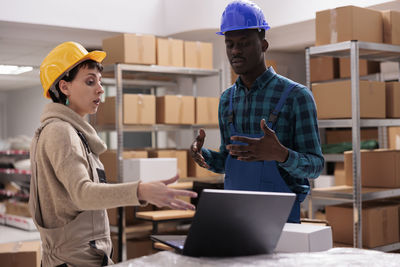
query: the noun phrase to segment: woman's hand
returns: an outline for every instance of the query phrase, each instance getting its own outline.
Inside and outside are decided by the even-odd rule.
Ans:
[[[158,207],[168,207],[174,209],[182,209],[184,210],[189,209],[193,210],[196,208],[191,204],[176,198],[179,196],[185,196],[193,198],[197,197],[197,193],[191,191],[174,189],[167,187],[167,185],[173,183],[178,180],[179,176],[177,174],[175,177],[168,179],[160,181],[144,183],[140,183],[138,187],[138,196],[139,200],[146,201]]]

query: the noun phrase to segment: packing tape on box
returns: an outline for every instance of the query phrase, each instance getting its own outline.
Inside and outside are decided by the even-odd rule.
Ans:
[[[12,250],[12,252],[19,252],[22,246],[22,242],[16,242],[13,247]]]
[[[136,33],[137,37],[138,51],[138,55],[139,63],[140,61],[143,65],[144,57],[144,40],[145,36],[137,34]]]
[[[178,96],[177,94],[178,104],[178,124],[183,123],[183,112],[184,114],[183,105],[183,98],[181,94],[179,94]]]
[[[331,9],[330,12],[330,43],[337,43],[338,39],[337,28],[337,14],[336,9]]]
[[[142,94],[138,94],[137,107],[137,123],[140,124],[142,123],[142,110],[144,107],[144,101],[143,96]]]
[[[173,65],[173,40],[172,38],[168,38],[168,62],[167,64],[171,66]]]
[[[196,59],[197,63],[196,61],[197,68],[200,68],[201,64],[201,42],[197,41],[196,42]]]

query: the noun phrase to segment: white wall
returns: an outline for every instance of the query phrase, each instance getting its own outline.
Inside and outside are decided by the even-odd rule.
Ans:
[[[42,94],[43,90],[40,86],[35,88],[31,88],[19,90],[11,91],[7,92],[7,121],[8,119],[7,128],[7,137],[13,137],[19,135],[25,135],[33,138],[35,130],[40,126],[40,116],[45,105],[46,104],[52,101],[44,98]]]
[[[229,0],[148,0],[144,1],[120,0],[111,1],[107,0],[72,0],[65,2],[50,0],[13,0],[1,5],[0,14],[0,20],[18,22],[100,30],[106,31],[148,33],[167,36],[176,33],[204,29],[218,29],[222,12]],[[263,9],[269,24],[273,27],[281,26],[315,18],[315,12],[321,10],[344,5],[355,5],[364,7],[392,1],[382,0],[307,0],[281,0],[277,2],[261,0],[254,1]]]
[[[0,92],[0,139],[6,139],[7,135],[7,125],[8,127],[7,118],[7,104],[6,106],[8,96],[7,92]]]

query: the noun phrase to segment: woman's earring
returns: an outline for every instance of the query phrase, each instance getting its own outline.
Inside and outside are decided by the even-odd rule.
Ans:
[[[69,106],[70,102],[69,104],[69,99],[67,97],[65,105],[68,106]]]

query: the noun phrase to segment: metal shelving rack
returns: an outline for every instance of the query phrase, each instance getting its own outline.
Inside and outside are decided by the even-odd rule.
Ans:
[[[353,157],[353,187],[342,190],[344,188],[333,188],[330,190],[311,190],[310,203],[309,207],[312,209],[312,198],[321,198],[337,200],[345,200],[353,202],[353,247],[362,248],[362,200],[370,200],[396,196],[400,196],[400,189],[376,189],[371,192],[362,191],[361,184],[360,140],[360,127],[379,127],[381,135],[386,134],[386,126],[400,126],[400,119],[360,119],[359,72],[359,59],[363,59],[383,62],[387,61],[398,62],[400,67],[400,46],[394,45],[376,43],[362,42],[353,40],[339,43],[312,47],[307,48],[305,52],[306,62],[306,71],[307,85],[311,90],[310,77],[310,56],[350,57],[351,81],[351,95],[352,115],[352,119],[334,120],[318,120],[319,128],[338,127],[352,127]],[[374,249],[386,251],[400,249],[400,243],[385,246]],[[387,143],[382,144],[386,147]]]
[[[104,67],[103,73],[110,72],[114,74],[114,78],[107,78],[103,79],[103,83],[112,84],[116,86],[116,124],[97,128],[101,131],[105,131],[116,130],[117,134],[117,163],[118,161],[117,171],[118,181],[122,182],[123,138],[123,132],[139,132],[148,131],[153,133],[153,143],[156,139],[154,133],[158,131],[174,131],[184,129],[189,129],[196,130],[201,127],[214,128],[218,127],[214,125],[163,125],[159,124],[147,126],[148,125],[132,125],[128,126],[123,124],[123,85],[137,86],[139,88],[148,88],[152,90],[151,92],[155,93],[154,89],[161,86],[166,87],[177,86],[176,82],[172,81],[155,81],[138,78],[130,79],[123,79],[123,73],[149,76],[154,75],[174,78],[181,77],[192,78],[192,92],[194,97],[197,97],[197,79],[202,77],[219,76],[219,90],[221,93],[222,83],[221,70],[211,70],[192,68],[186,68],[152,65],[149,66],[145,65],[116,64]],[[111,230],[118,232],[118,257],[120,261],[127,259],[126,246],[126,235],[137,232],[134,227],[126,227],[125,222],[125,216],[124,209],[120,207],[118,210],[118,226],[116,230],[113,226]]]

